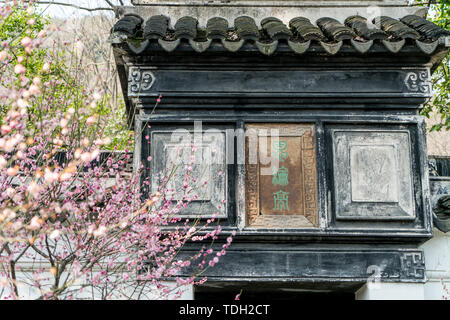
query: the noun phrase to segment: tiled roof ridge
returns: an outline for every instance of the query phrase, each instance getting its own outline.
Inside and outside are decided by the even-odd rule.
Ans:
[[[222,41],[224,47],[230,51],[238,51],[244,41],[254,41],[262,53],[271,54],[276,48],[278,41],[287,41],[292,50],[298,53],[302,53],[308,49],[311,41],[318,41],[327,52],[331,54],[338,53],[343,41],[350,41],[358,51],[365,52],[370,48],[374,40],[382,41],[387,49],[394,53],[400,51],[407,39],[415,40],[417,44],[425,53],[430,54],[435,50],[441,38],[450,37],[450,32],[419,16],[408,15],[398,20],[387,16],[376,17],[371,22],[361,16],[350,16],[342,23],[331,17],[322,17],[313,24],[307,17],[298,17],[291,19],[288,25],[284,24],[281,20],[275,17],[268,17],[262,20],[259,29],[252,17],[246,16],[237,17],[232,24],[223,17],[213,17],[208,20],[205,27],[201,27],[195,17],[185,16],[177,20],[172,27],[170,17],[162,15],[151,16],[146,22],[136,14],[126,15],[117,22],[111,30],[112,35],[120,35],[122,40],[127,38],[144,41],[156,39],[165,51],[172,51],[177,47],[180,40],[189,40],[194,50],[200,52],[205,51],[213,40]]]

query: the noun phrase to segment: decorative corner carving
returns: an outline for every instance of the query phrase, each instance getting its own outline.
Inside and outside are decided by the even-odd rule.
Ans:
[[[424,70],[422,71],[416,71],[408,72],[405,78],[405,85],[407,89],[411,92],[424,93],[431,93],[431,84],[428,71]]]
[[[149,70],[143,70],[136,67],[132,67],[129,72],[128,89],[129,95],[133,95],[140,94],[141,92],[150,90],[154,83],[156,79],[153,73]]]
[[[425,279],[425,264],[424,257],[422,252],[415,252],[411,253],[407,252],[409,253],[404,253],[401,257],[401,261],[402,277],[409,279]]]

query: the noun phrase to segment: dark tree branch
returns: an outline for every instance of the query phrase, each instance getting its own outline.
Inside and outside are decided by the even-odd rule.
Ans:
[[[112,3],[111,2],[110,0],[104,0],[110,7],[115,8],[117,7]]]
[[[84,7],[73,4],[59,2],[53,1],[37,1],[37,3],[42,4],[47,4],[52,5],[50,4],[57,5],[71,7],[76,9],[83,10],[91,12],[98,11],[115,11],[115,7],[98,7],[92,8]]]
[[[116,11],[117,6],[113,5],[109,0],[104,0],[111,6],[109,7],[100,7],[90,8],[81,6],[74,4],[55,1],[45,1],[37,0],[39,1],[34,1],[35,3],[42,4],[54,5],[70,7],[80,10],[83,10],[91,12],[100,11]],[[0,0],[0,3],[5,3],[8,1],[2,0]]]

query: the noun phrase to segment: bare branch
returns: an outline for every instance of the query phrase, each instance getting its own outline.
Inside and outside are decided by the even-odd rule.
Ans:
[[[112,4],[110,0],[104,0],[106,3],[110,5],[110,7],[115,8],[117,7],[113,4],[113,2]]]
[[[90,8],[81,6],[74,4],[61,2],[55,1],[41,1],[39,0],[34,3],[42,4],[55,5],[70,7],[81,10],[90,11],[88,12],[103,11],[115,11],[116,6],[111,3],[110,1],[106,0],[105,1],[112,7],[98,7]],[[5,3],[8,1],[4,0],[0,0],[0,3]]]

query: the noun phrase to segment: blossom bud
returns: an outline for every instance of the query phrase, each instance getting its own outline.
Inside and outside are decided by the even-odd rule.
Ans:
[[[68,172],[63,172],[60,176],[60,181],[65,181],[69,180],[72,176],[72,174]]]
[[[54,276],[56,276],[57,272],[57,271],[56,267],[51,267],[50,269],[50,273]]]
[[[38,86],[34,84],[32,84],[29,89],[29,92],[34,95],[36,96],[37,95],[40,93],[40,90]]]
[[[42,68],[43,73],[44,72],[48,72],[50,70],[50,66],[49,63],[45,63]]]
[[[68,120],[63,118],[62,120],[61,118],[60,125],[60,126],[64,128],[65,127],[68,125]]]
[[[0,169],[3,169],[7,164],[7,160],[2,156],[0,156]]]
[[[22,65],[21,64],[17,64],[14,69],[14,72],[17,74],[24,74],[26,72],[26,68]]]
[[[27,191],[36,198],[39,194],[40,190],[40,187],[36,182],[32,181],[27,188]]]
[[[0,61],[2,61],[6,59],[7,57],[7,52],[5,51],[1,51],[0,54]]]
[[[90,162],[91,156],[90,154],[86,152],[86,153],[81,154],[80,157],[83,162]]]
[[[41,83],[41,79],[38,77],[34,77],[33,80],[33,84],[37,85],[38,87]]]
[[[23,92],[22,95],[25,99],[28,99],[31,95],[30,91],[28,90],[27,90]]]
[[[86,119],[86,123],[87,125],[91,125],[95,123],[96,119],[96,118],[95,114],[94,116],[92,116]]]
[[[80,159],[82,150],[78,148],[78,149],[75,150],[74,155],[75,159]]]
[[[96,150],[94,150],[91,154],[91,159],[93,160],[97,158],[99,156],[100,152],[97,148]]]
[[[14,219],[16,217],[16,213],[12,210],[8,208],[7,208],[2,211],[2,216],[3,214],[4,218],[9,219]]]
[[[42,221],[38,216],[34,216],[31,220],[29,225],[29,229],[33,230],[37,230],[41,227]]]
[[[24,37],[21,41],[21,43],[23,47],[27,47],[31,45],[32,43],[32,39],[29,37]]]
[[[6,191],[7,196],[10,198],[12,198],[13,197],[15,193],[15,189],[11,187],[8,187]]]
[[[18,172],[18,168],[14,167],[11,167],[7,169],[7,172],[8,176],[12,177],[16,175]]]
[[[98,229],[93,232],[94,237],[98,237],[102,236],[106,233],[107,229],[105,226],[100,226]]]
[[[58,174],[56,172],[52,172],[49,168],[46,168],[45,171],[44,178],[47,183],[52,183],[57,181],[58,179]]]
[[[60,236],[60,231],[58,230],[53,230],[50,235],[50,237],[49,235],[50,239],[54,240]]]

